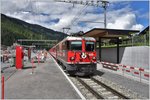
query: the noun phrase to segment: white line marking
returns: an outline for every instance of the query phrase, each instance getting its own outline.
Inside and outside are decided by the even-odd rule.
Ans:
[[[60,67],[58,64],[51,55],[50,55],[52,59],[53,59],[57,66],[61,71],[70,83],[78,94],[81,98],[82,100],[86,100],[86,99],[78,89],[69,78],[66,74]]]

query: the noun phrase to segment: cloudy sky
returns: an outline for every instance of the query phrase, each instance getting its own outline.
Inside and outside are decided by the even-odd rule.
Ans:
[[[104,15],[102,6],[97,7],[77,4],[73,5],[73,4],[61,2],[56,2],[56,0],[1,0],[1,13],[5,14],[9,16],[17,18],[33,24],[38,24],[51,29],[58,31],[63,31],[63,28],[69,27],[70,29],[69,31],[67,30],[64,31],[69,34],[69,33],[74,32],[83,31],[85,32],[90,30],[93,28],[102,28],[104,27],[104,23],[97,23],[99,22],[103,22],[104,20]],[[110,1],[109,5],[107,9],[107,28],[116,29],[125,29],[142,30],[149,25],[149,2],[147,1],[131,1],[127,0],[129,1]],[[92,1],[90,0],[74,0],[77,1],[81,1],[85,2],[88,1]],[[93,0],[94,2],[92,3],[97,4],[96,1],[98,0]],[[101,3],[98,4],[101,5]]]

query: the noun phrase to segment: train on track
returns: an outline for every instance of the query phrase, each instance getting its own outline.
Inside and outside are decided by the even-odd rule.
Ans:
[[[95,46],[96,40],[94,38],[90,37],[76,37],[68,36],[56,45],[49,50],[50,54],[56,59],[58,63],[62,65],[62,68],[66,70],[70,75],[76,75],[80,76],[93,75],[96,70],[97,66],[96,61],[96,44]]]

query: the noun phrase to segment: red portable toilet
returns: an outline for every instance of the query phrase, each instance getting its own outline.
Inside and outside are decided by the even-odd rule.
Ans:
[[[23,47],[21,46],[16,46],[16,69],[22,69],[23,67],[23,57],[24,59]]]

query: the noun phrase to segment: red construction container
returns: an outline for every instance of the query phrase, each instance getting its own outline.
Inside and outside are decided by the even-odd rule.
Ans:
[[[23,67],[23,57],[24,59],[23,47],[21,46],[16,46],[16,69],[22,69]]]

